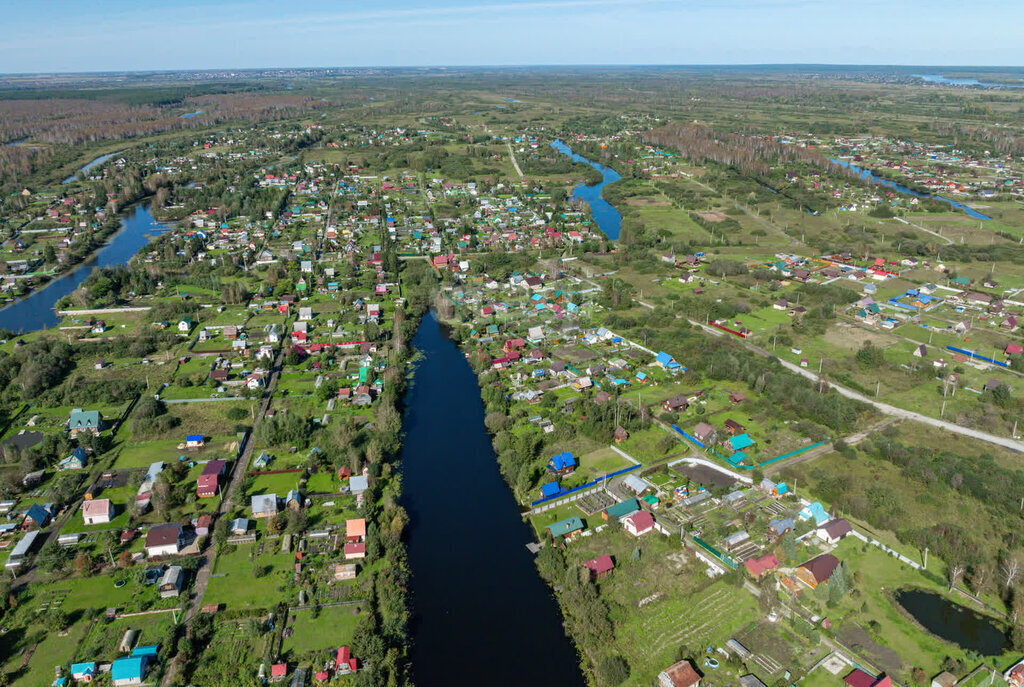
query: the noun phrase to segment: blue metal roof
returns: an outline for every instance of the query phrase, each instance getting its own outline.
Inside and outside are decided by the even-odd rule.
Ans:
[[[541,493],[542,497],[549,497],[559,493],[560,489],[559,485],[555,482],[551,482],[541,486]]]
[[[569,467],[575,467],[576,462],[572,453],[568,451],[565,451],[551,458],[550,462],[554,470],[560,470]]]
[[[133,656],[116,659],[113,663],[111,669],[111,676],[113,681],[126,680],[141,680],[144,674],[145,666],[147,660],[145,656]]]

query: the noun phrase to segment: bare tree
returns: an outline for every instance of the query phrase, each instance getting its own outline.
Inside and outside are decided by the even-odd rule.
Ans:
[[[1004,558],[1000,565],[1000,574],[1001,580],[1005,588],[1009,589],[1020,576],[1022,571],[1022,566],[1020,558],[1016,555],[1011,555]]]
[[[992,579],[992,571],[989,565],[983,563],[979,563],[972,567],[969,576],[969,583],[973,592],[978,595],[985,594]]]
[[[952,592],[955,587],[962,581],[965,570],[964,564],[960,562],[954,562],[949,565],[948,571],[949,591]]]

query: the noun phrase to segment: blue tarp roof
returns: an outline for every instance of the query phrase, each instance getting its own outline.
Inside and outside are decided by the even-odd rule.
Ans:
[[[144,646],[138,646],[133,650],[131,655],[134,657],[141,656],[157,656],[158,645],[146,645]]]

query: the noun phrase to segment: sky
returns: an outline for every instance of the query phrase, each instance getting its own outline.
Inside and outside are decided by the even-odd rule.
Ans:
[[[236,69],[270,67],[318,67],[476,65],[798,64],[1024,65],[1024,42],[1019,39],[1024,21],[1024,1],[991,0],[976,8],[960,0],[298,0],[166,0],[156,4],[133,0],[39,0],[32,2],[0,1],[0,73]]]

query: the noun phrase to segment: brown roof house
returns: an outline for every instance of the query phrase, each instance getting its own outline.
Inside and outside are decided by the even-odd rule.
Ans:
[[[826,583],[839,565],[839,560],[831,554],[826,553],[818,556],[810,560],[799,566],[796,570],[797,577],[811,588],[815,588],[820,584]]]
[[[184,546],[183,533],[180,525],[172,523],[153,526],[147,533],[145,546],[147,555],[151,557],[166,555],[177,555]]]
[[[711,425],[705,422],[700,422],[693,431],[693,436],[706,446],[714,443],[715,439],[715,430]]]
[[[689,660],[684,660],[674,664],[658,674],[658,687],[699,687],[701,676],[695,669]]]

